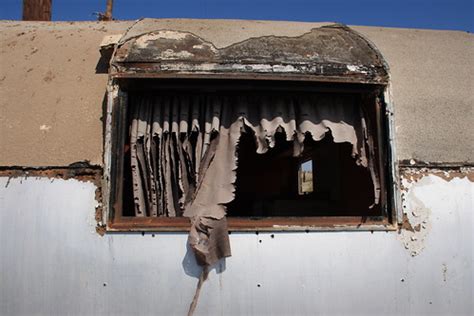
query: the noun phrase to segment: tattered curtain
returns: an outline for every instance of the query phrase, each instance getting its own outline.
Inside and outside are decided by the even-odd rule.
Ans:
[[[352,154],[357,164],[370,169],[374,186],[374,205],[378,203],[380,189],[374,161],[372,141],[366,125],[366,118],[360,106],[352,95],[314,94],[292,94],[274,95],[254,93],[241,95],[193,94],[144,94],[131,97],[132,109],[130,130],[131,162],[135,216],[145,216],[188,217],[192,221],[189,242],[200,265],[208,266],[231,254],[227,228],[225,204],[231,202],[234,197],[237,162],[236,152],[241,134],[249,131],[254,134],[258,153],[264,153],[275,145],[275,133],[285,133],[287,141],[294,141],[294,156],[302,154],[305,136],[309,136],[315,141],[321,140],[330,130],[335,143],[349,142],[352,146]]]

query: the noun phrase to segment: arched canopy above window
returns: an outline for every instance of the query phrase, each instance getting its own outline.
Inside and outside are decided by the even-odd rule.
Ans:
[[[382,57],[375,47],[360,35],[348,27],[337,23],[316,28],[298,37],[276,36],[268,36],[254,37],[219,49],[212,43],[190,32],[161,29],[143,33],[130,31],[122,37],[112,58],[112,67],[110,73],[115,77],[162,77],[166,78],[181,77],[256,79],[276,79],[356,83],[385,84],[388,77],[386,67]]]

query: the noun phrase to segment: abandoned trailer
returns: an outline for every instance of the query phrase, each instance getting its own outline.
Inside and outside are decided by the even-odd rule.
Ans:
[[[472,134],[474,35],[462,32],[368,27],[321,23],[220,20],[143,19],[136,21],[87,22],[32,22],[0,21],[0,129],[0,315],[186,315],[370,315],[473,315],[473,244],[474,140]]]

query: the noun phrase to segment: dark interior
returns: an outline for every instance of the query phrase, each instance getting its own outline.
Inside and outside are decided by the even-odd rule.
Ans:
[[[254,136],[250,130],[242,134],[237,150],[238,162],[235,199],[227,205],[227,212],[229,217],[306,217],[329,216],[384,216],[381,205],[371,208],[373,201],[373,186],[369,170],[356,164],[355,158],[351,157],[351,145],[347,143],[334,143],[330,131],[321,141],[313,141],[310,137],[306,137],[303,155],[293,158],[293,142],[287,142],[284,133],[276,133],[276,145],[264,154],[257,154]],[[129,139],[125,139],[123,167],[122,216],[134,216],[130,161]],[[312,161],[312,192],[300,194],[299,173],[302,162]],[[369,91],[361,91],[359,101],[368,116],[369,128],[377,128],[369,122],[376,122],[374,94]],[[166,94],[176,89],[176,93],[181,93],[186,85],[176,85],[166,86]],[[266,89],[256,84],[252,86],[243,86],[243,91],[258,90],[260,93]],[[215,84],[209,93],[227,93],[225,89]],[[143,93],[144,83],[135,89],[129,87],[128,92],[135,93]],[[337,91],[333,86],[324,86],[323,91],[327,90],[333,93]],[[350,87],[341,91],[341,93],[358,93]],[[238,86],[232,85],[228,93],[237,93]],[[161,88],[151,86],[146,88],[156,91]],[[203,92],[202,88],[198,86],[194,91]],[[283,84],[272,84],[272,89]],[[377,160],[380,152],[376,147]],[[374,143],[378,144],[377,135]],[[187,92],[194,90],[187,88]]]
[[[351,155],[351,145],[347,143],[337,144],[333,142],[331,134],[327,133],[323,140],[316,142],[309,137],[305,138],[305,148],[302,157],[293,157],[293,143],[285,141],[286,137],[283,133],[277,133],[276,146],[264,154],[257,154],[254,136],[250,133],[244,133],[241,138],[238,149],[238,163],[235,199],[228,205],[228,216],[251,217],[300,216],[371,216],[380,214],[380,210],[369,208],[373,202],[373,185],[368,169],[357,165]],[[303,195],[299,192],[298,173],[301,163],[308,160],[312,160],[313,170],[313,192]]]

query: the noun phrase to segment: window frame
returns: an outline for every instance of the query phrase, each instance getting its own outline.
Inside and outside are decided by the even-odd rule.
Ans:
[[[331,216],[297,217],[227,217],[229,231],[355,231],[387,231],[396,230],[400,221],[400,215],[397,207],[399,195],[397,181],[398,177],[394,153],[393,134],[393,114],[389,100],[389,85],[379,84],[311,82],[312,81],[287,81],[293,91],[300,89],[318,92],[346,92],[373,93],[377,95],[375,107],[376,115],[376,146],[380,154],[378,161],[379,165],[381,185],[381,202],[385,208],[384,215],[371,217],[363,216]],[[125,110],[128,105],[128,89],[141,89],[145,91],[157,85],[161,87],[168,85],[176,88],[191,83],[194,89],[212,89],[211,79],[196,80],[192,79],[182,82],[174,82],[168,78],[154,79],[140,82],[138,78],[124,79],[112,78],[108,84],[104,152],[104,161],[105,165],[103,193],[106,203],[103,208],[103,221],[106,225],[107,231],[167,231],[184,232],[190,230],[190,222],[188,218],[142,217],[128,217],[122,216],[122,207],[123,183],[122,179],[124,154],[123,153],[127,128]],[[250,88],[253,81],[264,82],[270,89],[277,81],[267,79],[259,80],[218,80],[222,82],[231,83],[234,89]]]

